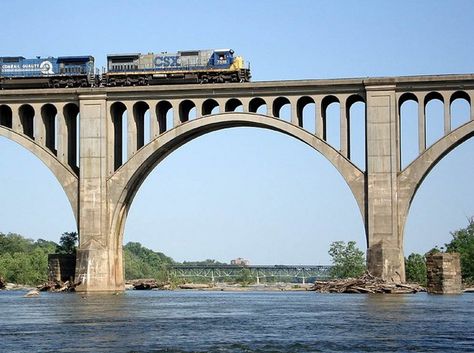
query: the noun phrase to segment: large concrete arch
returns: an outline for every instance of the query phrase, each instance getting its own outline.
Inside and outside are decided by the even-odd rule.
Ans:
[[[474,119],[470,121],[449,133],[426,150],[400,173],[398,177],[399,195],[399,222],[401,228],[400,232],[403,234],[404,227],[411,204],[415,196],[417,191],[430,171],[448,154],[457,147],[474,136]]]
[[[330,161],[342,176],[350,188],[361,211],[361,215],[365,216],[365,201],[364,197],[365,181],[364,173],[323,140],[288,122],[275,118],[253,113],[242,113],[228,112],[193,120],[179,126],[161,135],[142,149],[114,173],[108,181],[109,197],[109,211],[112,216],[111,223],[111,238],[118,235],[117,244],[121,244],[125,221],[130,206],[134,197],[140,186],[154,167],[173,151],[195,138],[211,132],[223,129],[243,126],[265,128],[283,133],[300,140],[320,153]]]
[[[64,190],[71,205],[76,222],[76,225],[78,222],[78,183],[79,185],[78,177],[72,169],[59,161],[50,150],[36,143],[25,135],[16,132],[10,129],[0,126],[0,136],[2,136],[17,143],[32,153],[45,164],[48,169],[52,172]]]

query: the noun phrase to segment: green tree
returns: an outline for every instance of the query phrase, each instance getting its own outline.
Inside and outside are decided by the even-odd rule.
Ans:
[[[129,242],[123,247],[124,253],[125,279],[153,278],[163,280],[168,277],[169,267],[174,261],[169,257],[160,252],[156,252],[143,246],[137,242]]]
[[[345,241],[338,241],[331,243],[328,253],[332,258],[333,266],[331,270],[331,276],[338,278],[342,278],[357,277],[363,274],[366,268],[365,262],[364,253],[356,247],[355,241],[349,241],[346,246]]]
[[[405,259],[406,277],[407,282],[412,283],[417,283],[421,285],[426,285],[427,278],[426,265],[426,260],[424,256],[416,253],[413,253],[409,255],[408,259]]]
[[[450,243],[446,244],[446,252],[456,252],[460,253],[461,267],[462,277],[464,281],[470,283],[474,282],[474,217],[471,217],[468,221],[467,227],[458,230],[450,233],[453,238]]]
[[[78,240],[78,236],[77,232],[66,232],[61,235],[61,236],[59,244],[56,248],[56,253],[59,254],[75,254],[76,252],[77,244]]]
[[[241,285],[245,286],[249,284],[254,282],[254,280],[251,274],[251,273],[250,269],[243,267],[240,274],[236,279],[236,282],[241,284]]]

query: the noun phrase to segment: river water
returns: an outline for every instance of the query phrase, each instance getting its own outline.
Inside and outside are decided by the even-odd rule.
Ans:
[[[195,291],[129,291],[116,295],[108,294],[94,295],[43,293],[38,298],[24,298],[24,291],[0,291],[0,352],[243,352],[474,352],[474,293],[455,296],[439,296],[423,294],[409,295],[371,295],[317,294],[313,292],[217,292]]]

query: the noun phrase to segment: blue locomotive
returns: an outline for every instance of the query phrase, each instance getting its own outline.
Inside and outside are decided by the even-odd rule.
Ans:
[[[27,59],[21,56],[9,57],[0,57],[0,89],[23,88],[57,88],[80,87],[119,86],[134,86],[179,83],[205,83],[246,82],[250,80],[250,69],[244,67],[243,57],[235,56],[233,49],[212,49],[210,50],[202,50],[180,51],[176,53],[163,52],[158,54],[113,54],[107,56],[107,71],[102,73],[101,77],[95,73],[93,56],[70,56]]]
[[[91,56],[76,56],[54,57],[27,59],[21,56],[14,57],[0,57],[0,88],[4,89],[13,88],[42,88],[81,87],[88,87],[96,85],[96,78],[94,72],[94,58]]]
[[[151,85],[156,84],[179,83],[203,83],[246,82],[250,80],[250,69],[244,67],[243,57],[235,56],[233,49],[212,49],[205,50],[180,51],[176,53],[169,53],[165,52],[157,54],[152,53],[144,54],[113,54],[107,56],[107,71],[102,78],[102,85],[107,86]]]

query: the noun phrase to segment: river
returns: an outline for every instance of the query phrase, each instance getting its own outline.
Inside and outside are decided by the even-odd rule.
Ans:
[[[195,291],[129,291],[119,294],[77,294],[42,293],[38,298],[24,298],[22,291],[0,291],[0,352],[268,352],[474,352],[474,294],[442,296],[424,294],[395,295],[317,294],[313,292],[217,292]]]

